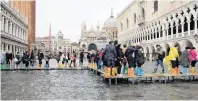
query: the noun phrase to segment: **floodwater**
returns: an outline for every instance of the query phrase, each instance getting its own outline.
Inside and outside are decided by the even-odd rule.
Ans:
[[[125,83],[121,83],[117,85],[113,85],[109,86],[108,83],[103,82],[101,78],[97,76],[90,71],[86,70],[55,70],[47,71],[42,70],[38,71],[1,71],[1,99],[4,100],[55,100],[53,99],[60,100],[135,100],[139,99],[148,100],[153,100],[157,99],[166,100],[181,100],[198,99],[198,82],[180,82],[164,84],[154,83],[148,83],[146,84],[142,83],[134,85]]]

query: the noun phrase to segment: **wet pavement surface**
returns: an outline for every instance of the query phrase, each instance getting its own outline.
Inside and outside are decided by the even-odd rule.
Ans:
[[[142,83],[134,85],[127,83],[118,83],[118,85],[113,85],[109,86],[108,83],[103,82],[101,78],[97,76],[90,71],[86,70],[51,70],[49,71],[40,70],[36,71],[1,71],[1,99],[4,100],[62,100],[141,100],[139,99],[146,100],[154,100],[158,99],[163,100],[190,100],[190,99],[194,100],[198,99],[198,82],[177,82],[165,84],[153,83],[146,83],[148,84]],[[150,72],[152,71],[152,64],[146,66],[145,71]]]

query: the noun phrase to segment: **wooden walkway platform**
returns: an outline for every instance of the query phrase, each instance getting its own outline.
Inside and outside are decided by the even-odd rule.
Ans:
[[[45,68],[27,68],[29,69],[21,68],[17,68],[19,69],[16,68],[14,69],[1,69],[1,71],[11,71],[22,70],[26,71],[24,70],[31,70],[29,71],[38,70],[88,70],[88,68],[47,68],[49,69]]]
[[[165,84],[167,81],[168,80],[170,80],[170,78],[180,77],[184,78],[185,81],[188,77],[193,78],[190,80],[194,80],[196,75],[197,77],[198,75],[198,73],[194,74],[187,75],[189,76],[183,74],[173,75],[168,73],[162,74],[152,73],[154,74],[146,74],[142,76],[130,76],[126,75],[118,76],[113,76],[105,77],[104,73],[105,74],[103,71],[91,68],[88,69],[90,70],[97,74],[99,73],[100,75],[103,79],[103,80],[107,79],[109,80],[109,84],[110,86],[112,82],[111,82],[113,78],[115,81],[116,86],[118,82],[116,81],[119,79],[130,79],[132,80],[132,84],[136,83],[134,82],[137,81],[139,82],[139,79],[143,80],[141,79],[143,79],[147,81],[147,80],[152,81],[153,78],[155,78],[160,81],[159,82],[160,84],[163,80]]]

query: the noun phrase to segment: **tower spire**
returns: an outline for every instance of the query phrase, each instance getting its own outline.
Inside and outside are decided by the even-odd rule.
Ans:
[[[111,16],[109,17],[113,18],[114,17],[113,14],[113,8],[111,8]]]

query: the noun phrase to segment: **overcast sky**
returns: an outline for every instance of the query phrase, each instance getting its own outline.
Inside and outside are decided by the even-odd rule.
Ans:
[[[80,38],[81,30],[81,22],[86,21],[88,28],[92,26],[93,23],[94,27],[96,26],[98,21],[99,21],[101,27],[102,26],[106,19],[110,18],[111,8],[113,8],[113,13],[117,18],[117,14],[121,12],[132,0],[36,0],[36,36],[47,36],[49,35],[49,31],[50,21],[51,23],[51,32],[52,36],[54,36],[61,30],[63,33],[65,38],[69,38],[72,41],[78,42]]]

